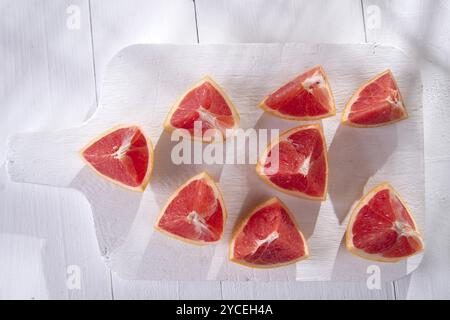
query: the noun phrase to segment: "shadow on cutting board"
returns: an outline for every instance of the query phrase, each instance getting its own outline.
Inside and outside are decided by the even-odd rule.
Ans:
[[[127,235],[138,212],[143,193],[130,190],[112,183],[105,179],[101,178],[91,169],[87,166],[84,166],[71,183],[69,187],[76,189],[85,195],[91,206],[100,249],[103,255],[107,257],[109,252],[120,245]],[[115,236],[109,238],[101,237],[106,234]]]
[[[328,192],[337,217],[340,224],[344,221],[351,209],[353,204],[363,196],[365,186],[368,180],[381,169],[395,149],[397,145],[397,127],[392,125],[376,128],[354,128],[340,124],[332,141],[328,152],[329,168],[329,181]]]
[[[155,147],[154,154],[155,158],[154,160],[155,164],[149,186],[154,193],[158,205],[162,209],[171,195],[183,184],[189,179],[205,170],[216,182],[219,180],[223,166],[222,164],[214,164],[210,165],[202,164],[175,164],[171,158],[174,147],[181,142],[175,141],[171,141],[171,132],[163,131]],[[190,142],[191,146],[191,162],[193,163],[194,144]],[[203,144],[200,142],[195,142],[196,144],[200,144],[203,149],[209,144]]]
[[[354,255],[347,250],[345,244],[345,234],[340,244],[334,263],[331,280],[338,281],[360,281],[365,278],[369,280],[379,275],[381,284],[381,287],[386,282],[395,280],[407,274],[407,259],[396,263],[385,263],[364,259]]]

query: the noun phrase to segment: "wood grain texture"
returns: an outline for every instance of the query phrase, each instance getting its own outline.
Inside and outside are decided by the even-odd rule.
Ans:
[[[113,293],[114,299],[123,299],[127,300],[142,299],[170,299],[193,300],[201,299],[208,300],[217,300],[222,299],[220,282],[212,281],[154,281],[132,280],[125,280],[113,274],[113,280],[114,286]]]
[[[94,59],[96,75],[97,93],[101,88],[101,80],[104,76],[104,71],[111,58],[120,50],[129,45],[137,43],[165,42],[182,43],[197,43],[194,4],[192,0],[185,0],[166,1],[162,0],[136,0],[132,1],[126,0],[115,0],[111,1],[91,0],[92,39],[94,50]],[[114,298],[129,299],[133,298],[146,299],[155,299],[159,298],[172,299],[182,296],[189,298],[194,298],[205,293],[217,292],[220,288],[220,283],[210,282],[208,289],[204,288],[200,291],[190,290],[191,286],[196,289],[196,285],[179,284],[175,281],[133,281],[123,280],[113,274],[112,282]]]
[[[140,43],[197,43],[194,5],[191,0],[173,0],[169,1],[153,0],[116,0],[112,1],[90,0],[92,28],[92,37],[97,85],[97,89],[100,90],[105,68],[107,64],[116,53],[127,46]]]
[[[88,1],[5,1],[0,2],[0,57],[2,61],[0,76],[0,100],[2,104],[0,122],[0,163],[5,162],[6,136],[19,131],[31,131],[72,126],[82,122],[95,100],[95,90],[93,73]],[[1,174],[2,198],[0,230],[2,239],[0,254],[0,297],[29,299],[52,298],[58,299],[75,298],[110,298],[109,273],[99,255],[96,247],[93,226],[88,204],[81,195],[74,191],[11,183]],[[81,290],[70,290],[66,285],[67,269],[68,265],[77,265],[81,271]],[[79,10],[79,29],[69,30],[66,24],[71,11],[67,11],[71,4]]]
[[[267,42],[299,42],[322,43],[363,43],[365,39],[361,4],[360,0],[321,0],[317,1],[297,0],[253,0],[247,1],[231,0],[196,0],[199,37],[200,43]]]
[[[269,27],[258,27],[264,22],[259,22],[254,12],[265,10],[268,5],[272,6],[271,11],[276,12],[281,16],[286,17],[285,3],[264,1],[247,1],[243,6],[237,1],[197,1],[197,13],[200,44],[203,40],[213,42],[225,41],[250,42],[279,42],[283,41],[302,42],[330,42],[359,43],[364,42],[364,30],[362,14],[357,13],[361,8],[361,1],[339,1],[339,7],[333,12],[336,16],[341,17],[345,16],[350,12],[355,12],[351,19],[346,20],[351,26],[351,32],[337,32],[342,26],[341,21],[332,19],[324,20],[319,19],[311,20],[303,16],[301,10],[282,23],[297,26],[283,33],[277,32],[278,21]],[[339,283],[316,283],[305,289],[304,283],[286,283],[278,282],[275,289],[270,288],[270,298],[297,296],[324,298],[328,296],[329,292],[334,291],[343,285]],[[267,286],[257,283],[247,285],[242,283],[224,282],[222,286],[224,297],[238,297],[249,298],[260,292],[266,292]],[[348,291],[348,295],[353,298],[370,298],[366,291],[366,284],[355,284],[354,289]],[[380,297],[388,299],[393,297],[391,286],[388,286]],[[315,32],[303,32],[304,29],[312,30],[324,28],[326,25],[326,30],[317,37]],[[327,9],[329,1],[321,7],[315,7],[316,15]],[[227,6],[228,11],[213,8],[217,5],[221,7]],[[308,6],[315,6],[315,3],[307,2]],[[210,14],[214,19],[208,18]],[[264,33],[261,29],[266,28]]]
[[[361,10],[359,1],[347,2],[344,4],[340,1],[341,6],[335,12],[337,16],[345,16],[345,12],[355,12],[355,19],[349,20],[353,25],[352,32],[332,32],[341,28],[341,22],[336,20],[332,25],[328,19],[327,24],[329,28],[329,34],[325,36],[331,42],[336,42],[333,38],[334,33],[341,42],[362,42],[364,37],[364,30],[362,24],[362,15],[358,15],[358,10]],[[272,298],[279,296],[288,296],[292,293],[292,289],[299,293],[304,292],[306,297],[309,294],[320,298],[327,296],[327,292],[340,285],[327,284],[312,286],[306,290],[301,284],[291,284],[291,286],[279,284],[276,290],[272,290]],[[311,27],[319,27],[323,24],[318,20],[314,21],[308,23],[307,19],[300,19],[295,14],[293,20],[297,27],[295,30],[295,37],[289,37],[288,33],[284,34],[279,34],[279,38],[271,36],[271,41],[281,41],[288,39],[291,41],[310,41],[314,32],[310,33],[302,32],[303,29]],[[265,34],[254,28],[240,28],[240,26],[247,26],[247,19],[235,19],[233,28],[238,31],[243,29],[245,33],[245,41],[252,42],[266,41]],[[205,25],[204,20],[199,32],[201,42],[203,38],[203,32],[215,31],[215,33],[209,33],[213,39],[227,38],[228,29],[224,28],[219,28],[215,27],[216,21],[220,21],[220,15],[216,20],[211,19],[209,24]],[[145,291],[137,281],[133,281],[126,288],[122,287],[122,290],[126,290],[131,296],[135,290],[148,292],[149,297],[156,296],[150,292],[160,292],[161,282],[148,282]],[[228,11],[227,16],[240,15],[249,16],[259,4],[252,2],[252,6],[236,6]],[[248,286],[240,286],[240,292],[228,291],[229,296],[234,296],[251,297],[254,291],[258,291],[258,285],[252,287]],[[364,298],[369,296],[363,293],[366,287],[363,283],[360,290],[355,290],[349,291],[349,295],[355,297]],[[137,28],[135,32],[130,32],[127,28],[122,28],[130,33],[126,36],[132,38],[135,33],[144,32]],[[105,37],[112,47],[115,40],[114,36]],[[146,31],[145,24],[152,23],[147,19],[139,25]],[[197,6],[197,14],[203,15],[203,6]],[[276,25],[266,32],[270,35],[276,32]],[[215,287],[219,284],[210,280],[209,287]],[[282,11],[283,4],[278,4],[278,11]],[[196,297],[193,290],[190,290],[190,297]],[[319,37],[316,41],[321,42],[325,40]],[[265,3],[261,0],[261,6],[266,7]],[[234,288],[231,286],[224,286],[224,291],[227,288]],[[181,294],[184,287],[179,288]],[[318,8],[319,12],[324,8]],[[227,39],[233,39],[229,35]],[[217,1],[209,1],[214,2],[213,7]],[[117,2],[113,2],[112,7]],[[386,294],[385,298],[390,297]],[[195,283],[191,286],[195,287]]]
[[[340,246],[345,229],[347,216],[353,203],[364,193],[378,183],[389,180],[404,197],[421,225],[423,221],[423,197],[412,196],[423,193],[423,159],[421,81],[413,61],[399,50],[389,47],[362,45],[304,45],[300,44],[270,45],[136,45],[124,49],[116,55],[107,69],[99,107],[91,119],[80,127],[53,133],[17,135],[11,138],[7,170],[14,181],[40,183],[73,188],[85,194],[92,207],[100,248],[110,267],[120,276],[133,279],[196,280],[211,280],[215,279],[269,281],[280,280],[367,280],[366,268],[374,263],[354,258]],[[254,164],[225,166],[191,165],[175,166],[170,157],[173,146],[161,125],[172,102],[187,87],[208,73],[223,86],[240,110],[241,128],[275,128],[283,130],[293,125],[268,116],[255,107],[263,96],[299,72],[319,63],[323,65],[331,81],[339,112],[353,91],[368,78],[387,68],[392,68],[403,94],[410,116],[408,120],[390,127],[362,130],[339,126],[340,118],[336,117],[323,121],[326,139],[329,145],[330,177],[329,199],[321,204],[302,201],[276,192],[260,183],[254,172]],[[272,270],[253,270],[229,263],[227,243],[237,219],[260,200],[273,195],[279,196],[295,214],[309,241],[312,257],[299,264]],[[169,240],[158,233],[153,233],[151,227],[169,195],[190,175],[203,170],[211,172],[219,182],[226,201],[229,214],[223,241],[218,245],[199,248]],[[155,144],[155,168],[151,184],[143,195],[125,190],[100,179],[84,166],[77,152],[95,136],[119,123],[139,124]],[[389,281],[409,273],[416,268],[421,259],[420,255],[400,264],[380,264],[383,281]],[[142,83],[148,84],[154,89],[150,91]],[[180,270],[179,265],[187,266]]]
[[[388,299],[394,299],[391,281],[384,284],[380,290],[370,290],[364,285],[358,282],[275,282],[266,283],[256,282],[232,282],[224,281],[222,284],[222,295],[223,299],[259,299],[268,300],[275,299],[298,300],[313,300],[318,299],[323,300],[327,299],[340,300],[365,299],[383,300]]]
[[[427,212],[426,229],[429,235],[426,239],[427,251],[421,267],[411,276],[396,282],[396,296],[400,299],[439,299],[450,298],[450,278],[447,271],[450,261],[449,219],[446,213],[450,203],[450,199],[444,190],[449,190],[450,133],[447,129],[450,118],[448,107],[450,103],[450,39],[448,35],[450,31],[450,9],[448,1],[433,1],[425,0],[403,1],[390,1],[364,0],[364,8],[366,15],[368,41],[373,42],[392,43],[415,56],[422,73],[424,89],[424,112],[426,195],[426,206]],[[378,15],[380,24],[376,21]]]
[[[136,34],[150,32],[146,26],[148,24],[152,24],[151,20],[147,19],[143,16],[139,16],[140,22],[127,21],[121,14],[123,8],[126,4],[122,1],[108,1],[108,3],[102,2],[98,2],[98,8],[93,2],[92,11],[92,15],[100,16],[105,12],[110,11],[111,15],[107,20],[112,21],[110,24],[118,25],[118,21],[125,21],[119,27],[122,32],[128,32],[122,35],[121,39],[132,39]],[[110,31],[108,27],[105,27],[103,42],[105,50],[109,50],[109,56],[112,56],[116,50],[119,50],[122,46],[114,43],[118,40],[115,33]],[[355,33],[340,33],[339,37],[344,42],[361,42],[361,35],[363,31],[360,25],[361,18],[354,29],[359,29],[358,39],[353,39],[352,36]],[[160,293],[163,285],[159,286],[159,282],[146,283],[149,292]],[[253,34],[247,33],[247,41],[257,41],[262,35],[257,29]],[[295,39],[293,37],[292,41],[306,41],[310,38],[309,34],[298,32]],[[326,296],[328,290],[326,286],[317,286],[316,292],[320,292],[319,296]],[[342,6],[336,11],[343,11],[354,10],[353,3],[346,3],[346,6]],[[124,297],[128,294],[132,295],[135,287],[132,284],[137,282],[131,282],[124,293]],[[241,288],[241,294],[252,296],[252,289]],[[328,24],[330,31],[337,30],[340,24],[338,20],[335,25]],[[95,62],[97,66],[101,65],[105,66],[107,61],[97,58]],[[138,28],[127,28],[128,23],[140,24]],[[102,56],[101,49],[102,46],[97,46],[97,50],[96,54]],[[301,285],[297,285],[296,289],[299,293],[303,290]],[[321,21],[313,21],[313,25],[321,25]],[[105,26],[102,24],[98,24],[95,29],[100,29]],[[359,297],[363,298],[366,296],[355,293],[355,297]],[[290,292],[291,288],[286,286],[284,292]],[[297,24],[305,20],[303,19],[295,19]],[[297,29],[302,30],[305,26],[300,24]],[[246,12],[246,7],[240,9],[240,12]],[[210,282],[210,286],[216,286],[216,282]],[[245,23],[245,21],[237,21],[236,24]],[[313,287],[304,292],[308,292],[315,289]],[[184,41],[181,39],[176,39],[175,42]],[[100,71],[98,77],[101,79],[102,75]],[[216,28],[216,30],[219,34],[222,31]],[[132,43],[133,40],[129,42],[121,45]],[[141,7],[145,5],[145,3],[141,3]],[[279,285],[277,292],[281,290]],[[231,10],[229,14],[234,14]],[[359,2],[355,5],[359,6]],[[118,20],[121,18],[126,20]],[[333,286],[328,284],[330,288]]]
[[[72,125],[82,120],[95,104],[95,94],[84,95],[85,90],[77,91],[67,99],[60,96],[61,92],[73,91],[74,85],[66,81],[79,82],[80,77],[64,76],[56,78],[55,73],[65,74],[64,70],[72,68],[71,61],[83,60],[85,50],[91,50],[87,41],[70,42],[67,46],[61,43],[76,36],[85,39],[85,33],[76,32],[69,37],[56,37],[61,41],[54,41],[53,36],[65,22],[60,20],[55,28],[53,22],[60,12],[65,12],[67,1],[55,7],[53,2],[41,0],[32,5],[25,1],[4,1],[0,3],[2,28],[0,32],[2,45],[0,50],[3,60],[9,62],[1,65],[9,72],[1,72],[0,77],[6,79],[0,87],[3,102],[0,134],[5,138],[8,133],[18,131],[51,130]],[[383,12],[383,24],[378,38],[371,37],[373,31],[367,29],[369,41],[388,42],[398,46],[399,41],[405,43],[413,38],[415,44],[406,48],[410,54],[426,51],[426,59],[434,62],[424,77],[425,95],[430,92],[430,107],[425,107],[425,129],[426,151],[435,157],[431,163],[426,162],[427,177],[430,171],[435,175],[427,180],[427,189],[433,184],[433,214],[427,221],[427,229],[437,234],[432,240],[433,247],[437,248],[430,259],[426,258],[421,268],[410,278],[403,279],[396,283],[397,298],[418,297],[448,297],[448,272],[442,269],[448,266],[448,239],[446,231],[448,199],[441,190],[448,190],[449,140],[447,126],[449,114],[446,109],[450,84],[444,61],[448,61],[448,13],[449,5],[447,1],[365,1],[365,6],[373,4],[390,9]],[[262,1],[261,9],[256,10],[258,2],[252,1],[248,6],[236,5],[227,7],[225,28],[215,27],[216,21],[221,21],[221,17],[199,26],[200,42],[203,32],[212,32],[209,38],[236,41],[313,41],[314,32],[301,32],[317,28],[328,28],[326,35],[322,31],[315,42],[338,40],[346,43],[363,41],[362,18],[346,20],[354,23],[355,32],[342,32],[338,19],[298,19],[302,14],[300,9],[282,25],[296,25],[293,29],[282,33],[277,31],[277,24],[272,24],[270,30],[261,29],[252,14],[267,8],[267,2]],[[121,13],[125,5],[133,5],[125,1],[92,2],[92,15],[97,17],[107,15],[107,24],[98,23],[94,29],[106,29],[99,32],[102,45],[96,46],[96,66],[106,65],[107,59],[124,46],[135,42],[135,35],[158,34],[158,27],[146,28],[154,21],[138,13],[129,18]],[[264,292],[271,292],[270,298],[295,296],[325,298],[335,291],[338,298],[341,288],[347,297],[371,298],[373,292],[367,292],[365,284],[346,287],[338,283],[315,283],[307,287],[302,283],[278,283],[272,287],[262,284],[237,283],[223,282],[222,289],[224,297],[252,297]],[[50,283],[50,289],[39,274],[41,269],[36,265],[26,271],[16,268],[24,261],[16,252],[35,252],[40,249],[41,240],[24,238],[19,240],[13,235],[6,243],[16,243],[15,249],[6,270],[17,270],[15,280],[30,270],[37,275],[24,284],[23,289],[14,291],[17,297],[68,297],[59,290],[60,286]],[[23,215],[22,197],[9,203],[7,207],[15,209],[8,212],[4,211],[5,201],[1,201],[2,220],[7,222],[1,233],[17,230],[25,230],[24,224],[28,224],[54,242],[59,240],[58,232],[48,235],[49,225],[39,217],[44,211],[51,217],[61,213],[59,207],[38,206],[39,212],[32,210],[22,220],[16,217]],[[159,281],[133,282],[120,286],[122,295],[117,292],[117,296],[146,298],[162,296],[175,298],[178,290],[179,296],[196,297],[196,283],[191,283],[194,289],[182,294],[184,286],[173,282],[169,285]],[[69,191],[22,185],[13,191],[23,194],[28,202],[56,201],[60,194]],[[338,1],[346,4],[335,9],[333,13],[338,17],[360,10],[360,1]],[[61,272],[59,255],[53,246],[51,259],[46,259],[49,264],[54,260],[55,267],[49,267],[50,272]],[[54,107],[38,101],[48,101],[47,94],[52,94],[65,102]],[[11,184],[0,174],[0,197],[6,198],[6,191]],[[85,208],[82,214],[77,211],[73,218],[83,221],[89,217],[90,211]],[[50,41],[60,50],[47,54],[43,45]],[[80,84],[88,87],[87,92],[93,92],[90,78],[83,77]],[[52,69],[46,68],[49,59],[53,61],[68,60]],[[95,245],[84,242],[79,246],[89,251],[97,252]],[[427,42],[418,37],[427,25],[433,27],[426,34]],[[84,199],[80,198],[65,199],[64,208]],[[379,297],[393,298],[385,286]],[[85,1],[70,1],[76,4],[82,3],[82,19],[85,19]],[[197,8],[200,25],[203,6],[197,1]],[[92,225],[77,228],[82,235],[87,230],[92,230]],[[282,5],[278,3],[272,9],[283,14]],[[21,95],[13,95],[11,88],[21,88]],[[91,283],[101,292],[103,288],[99,281]],[[77,298],[93,296],[82,290]],[[88,104],[71,102],[87,97]],[[327,9],[327,4],[320,1],[324,7],[314,9],[320,12]],[[209,282],[209,287],[219,288],[218,282]],[[89,25],[83,22],[81,30],[85,31]],[[428,18],[423,13],[433,13],[433,19]],[[174,37],[171,41],[178,42],[185,40]],[[63,87],[60,91],[54,90],[54,85]],[[2,271],[0,277],[3,282],[6,273]],[[145,6],[145,2],[138,2],[141,9]],[[371,11],[366,12],[366,21],[371,15]],[[102,279],[101,272],[96,275],[92,272],[95,277]],[[98,78],[103,77],[102,72],[98,71]],[[233,14],[242,18],[234,20]],[[155,12],[159,12],[154,0]],[[108,53],[103,55],[101,47]],[[83,71],[84,76],[92,73]],[[45,28],[43,20],[48,20]],[[8,198],[13,195],[8,190]],[[122,35],[117,37],[118,29]],[[35,64],[36,56],[40,62]],[[429,139],[429,132],[434,132]],[[0,152],[5,153],[4,146]]]

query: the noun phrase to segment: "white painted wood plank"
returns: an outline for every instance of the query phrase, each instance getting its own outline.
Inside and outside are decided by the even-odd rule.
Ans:
[[[179,291],[179,299],[192,299],[197,300],[201,299],[208,300],[208,299],[217,300],[223,299],[220,281],[178,281]]]
[[[95,91],[93,74],[88,1],[80,0],[55,2],[54,1],[1,1],[0,6],[0,58],[2,62],[0,76],[0,99],[2,106],[2,115],[0,119],[0,163],[4,163],[6,136],[14,132],[56,129],[76,125],[82,121],[95,100]],[[6,298],[110,298],[109,272],[99,257],[87,204],[81,195],[68,190],[59,190],[37,186],[15,184],[7,181],[2,173],[1,180],[3,201],[0,210],[2,246],[0,253],[0,296]],[[69,290],[66,284],[67,265],[78,265],[81,271],[81,290]],[[67,19],[79,13],[79,29],[70,30],[67,26]]]
[[[101,91],[101,80],[104,76],[104,71],[112,56],[126,46],[137,43],[162,43],[166,42],[183,43],[197,43],[194,6],[192,0],[177,0],[173,1],[157,0],[136,0],[131,3],[127,0],[117,0],[111,1],[91,0],[91,12],[95,68],[97,81],[97,92]],[[133,298],[146,299],[162,298],[167,299],[175,299],[181,296],[186,298],[185,292],[189,292],[188,297],[196,298],[195,290],[191,290],[189,284],[179,284],[175,281],[127,281],[113,275],[112,281],[114,298],[120,298],[129,299]],[[201,290],[200,294],[205,293],[212,295],[220,289],[220,284],[212,282]]]
[[[203,299],[208,300],[210,299],[217,300],[222,298],[220,283],[215,281],[155,281],[133,280],[124,280],[113,273],[113,293],[114,299],[142,299],[146,300],[151,299],[170,299],[193,300]]]
[[[327,299],[340,300],[363,299],[369,299],[382,300],[394,298],[391,282],[386,283],[379,289],[369,290],[365,283],[323,282],[304,282],[300,283],[290,282],[274,282],[268,283],[246,282],[233,282],[223,281],[222,288],[223,299],[255,299],[270,300],[275,299],[298,300],[323,300]]]
[[[247,1],[233,0],[196,0],[199,37],[200,43],[247,42],[300,42],[323,43],[361,43],[365,42],[361,3],[359,0],[318,0],[314,1],[302,0],[251,0]]]
[[[92,60],[91,56],[88,7],[86,0],[53,2],[44,0],[36,1],[32,4],[25,0],[17,1],[1,1],[0,6],[1,21],[0,38],[1,79],[0,98],[2,105],[2,113],[0,131],[0,140],[2,144],[0,150],[0,159],[4,159],[4,143],[8,134],[20,131],[31,131],[62,128],[79,123],[85,118],[87,110],[94,101],[94,90],[92,78]],[[72,3],[80,9],[80,29],[70,30],[65,26],[69,15],[65,12]]]
[[[126,280],[119,277],[113,273],[112,275],[113,287],[113,298],[117,300],[155,300],[160,299],[164,300],[169,299],[178,299],[179,295],[178,286],[176,281],[153,281],[131,280]]]
[[[101,91],[101,83],[106,65],[117,52],[129,45],[141,43],[197,43],[194,6],[192,0],[173,0],[169,1],[161,0],[115,0],[111,1],[97,0],[90,0],[95,68],[97,79],[97,92]]]
[[[396,282],[396,297],[402,299],[410,298],[415,299],[419,298],[448,299],[450,295],[450,279],[448,273],[450,262],[450,246],[449,229],[450,219],[447,213],[450,199],[444,190],[448,190],[450,178],[450,133],[448,129],[450,114],[448,107],[450,103],[450,39],[448,35],[450,31],[450,9],[448,1],[415,0],[411,1],[396,1],[364,0],[368,41],[373,42],[393,43],[416,57],[420,64],[424,85],[425,166],[426,177],[427,231],[429,235],[426,239],[427,251],[421,266],[409,277]]]

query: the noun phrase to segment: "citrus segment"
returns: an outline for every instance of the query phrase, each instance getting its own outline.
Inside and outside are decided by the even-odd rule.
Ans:
[[[269,112],[279,117],[294,120],[308,120],[319,119],[335,115],[335,105],[334,100],[327,77],[322,67],[318,66],[298,76],[293,80],[284,85],[268,96],[260,103],[260,107]]]
[[[301,232],[297,227],[291,214],[281,201],[276,198],[273,198],[254,209],[250,214],[237,228],[231,242],[230,251],[230,257],[232,261],[249,266],[256,267],[275,267],[293,263],[300,260],[307,258],[309,254],[306,242]]]
[[[239,122],[239,118],[238,114],[230,100],[222,89],[209,77],[206,77],[197,83],[193,88],[189,89],[173,107],[168,116],[165,123],[165,128],[169,130],[180,129],[184,129],[188,131],[191,137],[197,138],[204,141],[210,141],[210,136],[218,133],[222,135],[222,138],[226,138],[226,130],[235,128]],[[195,137],[196,122],[198,127],[201,137]]]
[[[153,162],[152,146],[150,141],[137,126],[130,126],[113,129],[103,134],[93,142],[84,148],[81,152],[82,157],[88,164],[92,168],[98,173],[113,182],[131,189],[144,190],[149,180]]]
[[[279,138],[270,144],[261,156],[257,165],[257,171],[259,175],[265,182],[281,191],[300,197],[317,200],[323,200],[326,198],[328,174],[328,169],[326,145],[321,125],[306,125],[294,128],[286,132],[281,134]]]
[[[390,124],[404,119],[408,117],[399,89],[391,71],[387,70],[369,81],[365,84],[355,93],[347,104],[344,111],[342,121],[350,126],[365,127],[375,127]]]
[[[382,184],[371,191],[361,200],[353,211],[347,230],[346,241],[346,246],[351,252],[364,258],[380,261],[393,262],[406,258],[423,250],[423,240],[417,228],[415,221],[400,197],[389,184]]]
[[[205,244],[217,241],[222,237],[226,215],[226,211],[221,194],[211,177],[204,172],[190,179],[178,189],[168,201],[156,223],[156,228],[161,231],[182,240],[193,243],[200,244]]]

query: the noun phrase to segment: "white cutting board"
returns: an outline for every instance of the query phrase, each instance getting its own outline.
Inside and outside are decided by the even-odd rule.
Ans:
[[[73,188],[83,193],[91,204],[99,246],[108,266],[122,278],[132,279],[205,280],[331,280],[365,281],[378,266],[382,281],[391,281],[412,272],[420,264],[422,254],[396,264],[385,264],[366,261],[351,255],[344,249],[343,236],[351,207],[364,193],[379,183],[389,181],[407,202],[423,232],[425,219],[424,196],[424,159],[423,146],[422,87],[419,71],[414,60],[403,52],[393,47],[368,45],[252,44],[218,45],[146,45],[127,46],[113,58],[106,71],[98,108],[92,118],[79,127],[56,132],[26,133],[14,135],[9,139],[8,172],[13,181]],[[252,165],[174,165],[169,158],[175,142],[171,142],[169,134],[163,131],[162,124],[170,107],[184,91],[206,74],[212,76],[227,92],[235,104],[241,116],[240,128],[278,128],[283,130],[301,123],[278,119],[264,113],[256,106],[264,96],[299,73],[320,63],[327,73],[335,96],[338,114],[322,121],[327,141],[330,171],[328,197],[323,203],[298,199],[278,192],[261,182]],[[293,212],[309,243],[311,258],[298,264],[274,269],[252,269],[231,263],[227,260],[230,235],[237,218],[271,196],[278,196]],[[155,220],[168,197],[186,179],[203,170],[208,171],[219,183],[229,213],[223,241],[215,245],[199,247],[173,240],[153,229]],[[121,188],[101,178],[84,165],[78,154],[79,150],[94,137],[116,124],[139,124],[151,138],[155,147],[155,165],[150,185],[143,194]],[[339,125],[340,114],[346,101],[360,84],[387,68],[391,68],[402,92],[410,118],[397,124],[379,128],[359,129]]]

